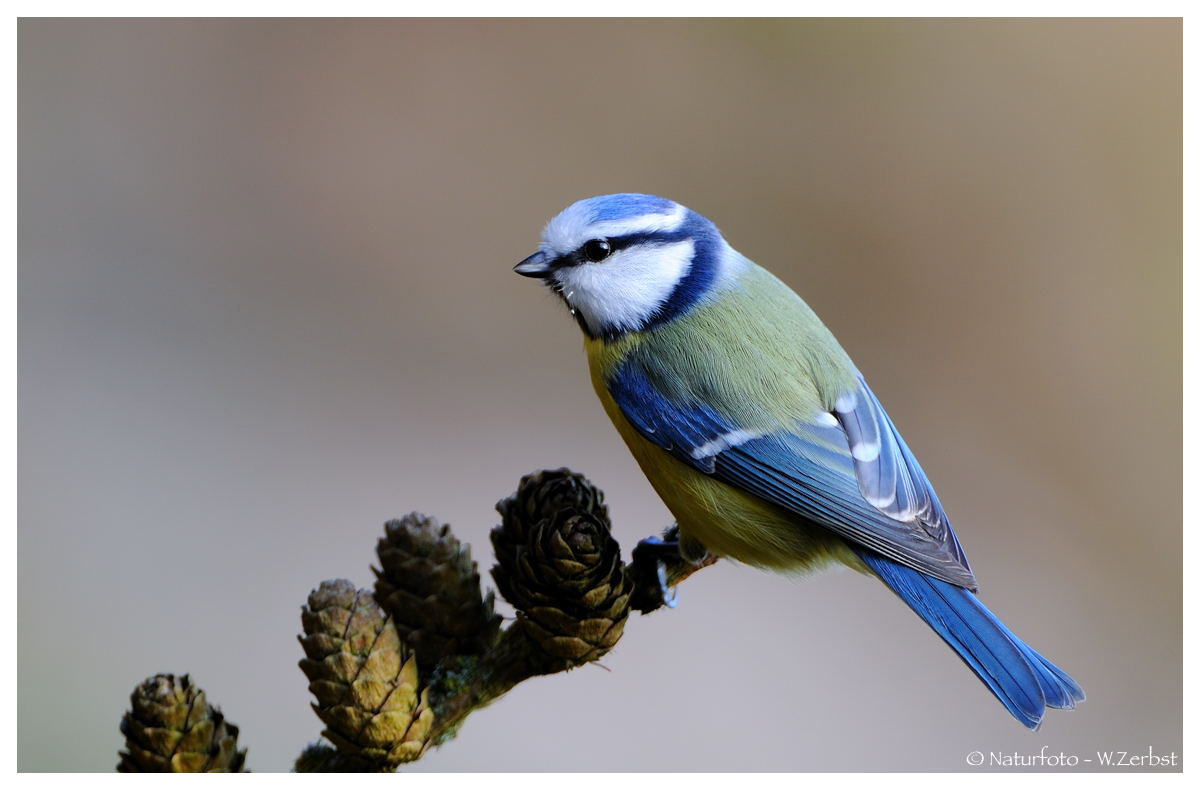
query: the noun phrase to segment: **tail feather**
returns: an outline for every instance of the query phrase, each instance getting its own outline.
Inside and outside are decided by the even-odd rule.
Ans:
[[[1085,700],[1086,696],[1080,685],[1065,672],[1024,643],[993,615],[996,625],[1015,643],[1019,646],[1030,665],[1039,676],[1046,699],[1046,707],[1071,710],[1077,703]],[[977,604],[982,608],[982,603]]]
[[[1038,729],[1047,707],[1069,709],[1084,698],[1083,690],[1072,678],[1020,640],[968,590],[937,579],[861,548],[858,555],[880,578],[948,643],[1018,721],[1032,729]]]

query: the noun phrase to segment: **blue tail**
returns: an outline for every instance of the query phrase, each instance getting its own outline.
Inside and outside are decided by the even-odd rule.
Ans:
[[[1073,679],[1020,640],[968,590],[931,577],[864,549],[857,549],[860,558],[902,599],[948,643],[1018,721],[1032,729],[1038,729],[1047,707],[1070,709],[1085,698],[1083,690]]]

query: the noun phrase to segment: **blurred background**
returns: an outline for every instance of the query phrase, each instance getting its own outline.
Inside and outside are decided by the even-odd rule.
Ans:
[[[850,572],[793,580],[722,562],[682,585],[680,608],[634,619],[604,665],[531,681],[469,719],[458,738],[410,770],[965,770],[968,751],[1181,751],[1181,22],[1149,21],[658,20],[540,21],[21,20],[19,27],[19,770],[112,770],[122,740],[116,726],[135,684],[155,671],[188,672],[240,728],[254,771],[282,771],[320,730],[297,661],[300,604],[322,578],[348,577],[365,586],[383,521],[416,508],[448,520],[488,568],[493,507],[527,471],[569,464],[603,486],[624,548],[671,521],[590,392],[578,330],[552,295],[509,269],[534,248],[544,221],[575,199],[619,190],[665,194],[713,218],[736,248],[780,275],[817,310],[863,370],[932,478],[981,581],[983,599],[1025,640],[1076,676],[1090,697],[1075,713],[1052,713],[1038,734],[1021,729],[943,643],[882,586]]]

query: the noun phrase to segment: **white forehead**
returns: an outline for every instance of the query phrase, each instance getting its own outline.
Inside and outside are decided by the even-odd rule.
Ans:
[[[678,229],[686,220],[688,208],[664,199],[654,199],[660,202],[652,206],[640,206],[641,201],[626,200],[623,205],[617,202],[617,198],[639,198],[644,196],[610,196],[605,198],[594,198],[574,203],[552,219],[543,230],[541,248],[543,252],[560,255],[572,252],[590,239],[618,237],[636,233],[669,232]]]

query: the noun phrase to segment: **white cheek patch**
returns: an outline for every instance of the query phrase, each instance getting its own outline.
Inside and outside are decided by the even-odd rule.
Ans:
[[[690,270],[694,249],[693,240],[664,244],[645,244],[618,251],[600,263],[584,263],[559,270],[555,276],[570,307],[579,312],[592,332],[598,334],[608,331],[626,331],[638,329],[659,309]]]

